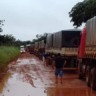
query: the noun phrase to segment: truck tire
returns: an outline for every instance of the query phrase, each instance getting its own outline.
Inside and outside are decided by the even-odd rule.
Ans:
[[[86,83],[89,88],[91,85],[91,73],[88,67],[86,77]]]
[[[91,69],[91,78],[92,78],[91,82],[91,86],[93,90],[96,90],[96,67],[95,67]]]
[[[82,65],[80,68],[79,79],[86,81],[84,80],[86,80],[85,77],[86,77],[85,74],[86,76],[85,71],[85,65]]]

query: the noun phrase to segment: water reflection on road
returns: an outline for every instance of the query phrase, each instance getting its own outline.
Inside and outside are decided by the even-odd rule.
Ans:
[[[44,89],[42,88],[35,88],[30,85],[30,84],[23,82],[22,82],[17,79],[16,78],[15,76],[17,75],[14,75],[13,78],[10,78],[7,83],[5,88],[4,89],[2,93],[2,95],[0,95],[1,96],[46,96],[45,92],[44,94]]]
[[[54,81],[54,74],[53,70],[49,67],[45,67],[41,61],[37,58],[34,56],[27,54],[26,54],[21,57],[15,62],[11,64],[9,64],[9,68],[8,72],[3,80],[0,84],[0,96],[96,96],[96,92],[91,90],[91,89],[86,86],[85,82],[78,80],[78,79],[76,75],[65,74],[63,80],[63,84],[55,84]]]

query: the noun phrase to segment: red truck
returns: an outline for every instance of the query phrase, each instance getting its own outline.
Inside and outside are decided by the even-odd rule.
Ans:
[[[88,86],[89,86],[93,89],[96,90],[96,75],[95,77],[96,73],[96,16],[90,19],[86,22],[86,26],[81,33],[81,39],[78,53],[79,67],[78,66],[79,70],[79,78],[81,79],[85,79]]]

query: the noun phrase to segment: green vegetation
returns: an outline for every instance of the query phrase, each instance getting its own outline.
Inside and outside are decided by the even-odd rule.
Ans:
[[[32,43],[34,44],[36,42],[40,42],[38,41],[44,40],[45,44],[46,42],[46,38],[48,34],[49,33],[45,33],[41,35],[37,34],[36,37],[36,39],[33,39]]]
[[[79,2],[73,7],[69,13],[69,15],[71,18],[71,22],[73,22],[73,25],[77,27],[81,26],[83,24],[81,23],[86,23],[87,20],[95,16],[96,16],[96,0],[85,0],[81,2]]]
[[[19,54],[20,53],[19,48],[10,46],[11,47],[7,46],[1,46],[0,49],[0,70],[6,66],[7,66],[8,63],[16,58]]]
[[[6,21],[4,20],[0,20],[0,31],[1,33],[3,31],[2,26],[5,24],[2,24]]]

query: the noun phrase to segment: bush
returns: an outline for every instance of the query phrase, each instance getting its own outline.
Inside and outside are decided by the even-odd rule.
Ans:
[[[15,59],[19,54],[20,53],[19,48],[10,46],[1,46],[0,49],[0,69],[1,69],[5,66],[7,66],[9,62]]]

